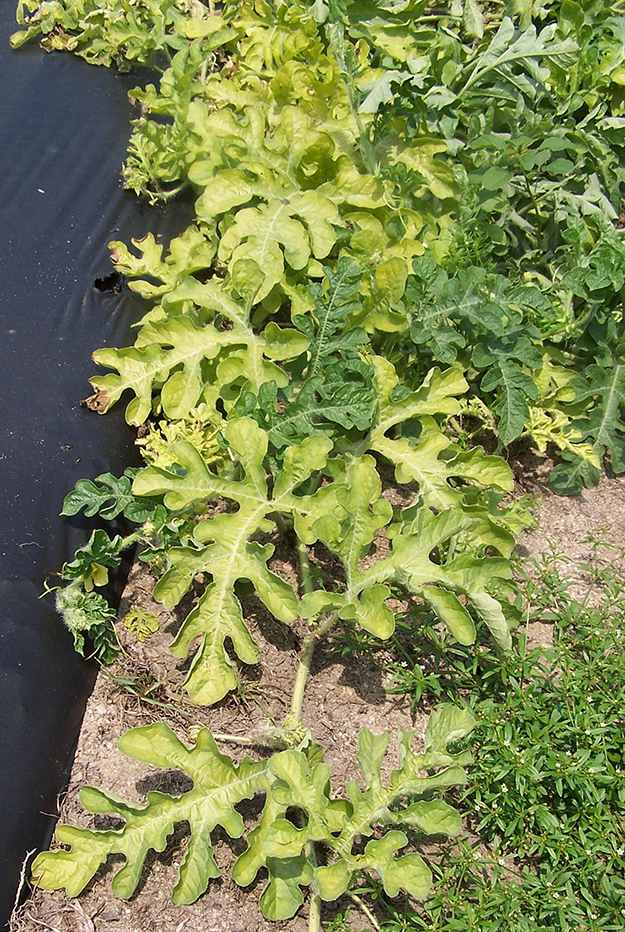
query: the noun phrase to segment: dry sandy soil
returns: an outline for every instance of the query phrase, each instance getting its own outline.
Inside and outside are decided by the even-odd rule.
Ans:
[[[213,731],[249,736],[261,733],[267,722],[280,722],[287,711],[299,644],[305,631],[279,625],[252,596],[245,607],[254,634],[261,646],[262,668],[251,669],[245,690],[212,709],[199,709],[180,698],[180,672],[166,648],[177,620],[150,599],[151,581],[146,571],[135,565],[124,595],[119,617],[136,604],[159,617],[160,629],[144,645],[125,635],[126,656],[108,671],[113,677],[139,672],[161,684],[149,695],[165,705],[153,706],[124,690],[109,675],[101,674],[87,708],[68,791],[61,803],[62,820],[84,825],[93,824],[77,802],[78,789],[86,783],[102,786],[127,799],[141,800],[150,788],[180,792],[187,788],[183,774],[159,773],[147,765],[124,758],[116,748],[116,740],[128,728],[162,716],[182,739],[190,743],[199,725],[208,725]],[[149,858],[138,891],[129,903],[115,899],[110,891],[110,867],[102,870],[79,900],[71,901],[61,893],[35,892],[13,919],[12,932],[208,932],[306,932],[307,904],[290,922],[270,923],[262,919],[257,902],[263,882],[241,891],[229,878],[229,866],[244,844],[219,834],[216,847],[222,878],[210,884],[208,892],[192,907],[175,907],[168,897],[186,837],[181,829],[163,854]],[[303,721],[324,745],[336,788],[352,778],[358,731],[364,726],[375,732],[414,729],[417,748],[422,739],[428,708],[412,715],[407,698],[387,695],[388,677],[383,671],[383,653],[374,660],[352,655],[344,660],[327,648],[318,651],[303,710]],[[531,480],[524,479],[518,491],[537,493],[538,528],[520,538],[520,555],[538,559],[552,541],[571,561],[567,568],[573,594],[583,591],[586,579],[582,565],[592,554],[591,534],[625,546],[625,480],[603,479],[598,487],[568,500],[551,495],[535,470]],[[533,644],[550,641],[549,625],[537,625],[531,632]],[[350,921],[353,930],[372,929],[366,917],[355,910]],[[222,744],[235,759],[262,751]],[[353,904],[339,901],[324,919]],[[392,753],[386,766],[387,772],[394,762]]]

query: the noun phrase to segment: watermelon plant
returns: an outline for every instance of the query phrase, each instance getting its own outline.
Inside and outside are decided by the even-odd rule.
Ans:
[[[81,651],[90,643],[104,663],[116,653],[111,609],[99,592],[124,548],[137,544],[158,578],[153,598],[173,609],[196,582],[202,590],[170,646],[175,658],[190,659],[184,687],[193,703],[216,704],[239,683],[238,665],[262,660],[237,594],[244,579],[277,620],[308,622],[289,715],[272,737],[274,752],[266,761],[232,763],[205,729],[189,750],[162,723],[131,731],[119,741],[123,752],[158,766],[184,769],[195,785],[180,798],[151,792],[146,805],[127,804],[91,787],[82,792],[85,809],[122,817],[124,828],[104,831],[61,826],[56,837],[71,847],[39,855],[32,870],[37,884],[78,894],[111,852],[127,858],[112,885],[121,896],[132,896],[148,849],[162,850],[176,821],[188,820],[193,831],[173,894],[176,902],[192,902],[218,874],[209,835],[218,823],[234,838],[245,831],[236,804],[263,792],[265,809],[234,869],[234,880],[246,886],[263,867],[270,877],[260,907],[271,920],[293,916],[310,885],[310,929],[320,929],[320,902],[338,898],[365,871],[376,872],[388,894],[426,895],[430,872],[409,843],[401,824],[428,834],[457,834],[456,813],[432,792],[461,783],[469,756],[447,750],[473,726],[468,715],[448,706],[431,716],[424,755],[412,752],[409,735],[399,735],[400,764],[385,787],[379,769],[390,737],[361,732],[358,762],[363,779],[336,797],[322,753],[300,719],[314,649],[340,622],[387,640],[394,632],[393,598],[422,599],[461,644],[472,644],[481,621],[501,651],[509,650],[515,617],[510,579],[517,514],[502,501],[514,484],[507,462],[468,441],[490,431],[500,452],[522,435],[561,454],[551,482],[563,492],[596,482],[602,463],[623,469],[622,240],[620,226],[624,16],[604,3],[428,3],[424,0],[228,1],[220,5],[191,0],[19,0],[14,48],[35,37],[49,50],[69,49],[94,64],[150,67],[156,81],[130,91],[141,112],[134,123],[124,175],[126,185],[155,204],[185,193],[195,201],[194,221],[165,248],[152,237],[111,245],[114,267],[149,304],[131,347],[96,350],[91,408],[102,414],[123,398],[128,422],[142,429],[143,468],[81,481],[65,500],[64,513],[129,519],[137,528],[124,538],[99,530],[64,568],[57,603]],[[287,539],[299,562],[298,592],[272,562],[277,539]],[[408,506],[395,510],[385,496],[390,472],[411,497]],[[312,570],[323,552],[337,568],[333,582],[325,585]],[[375,834],[359,854],[354,843]]]
[[[388,735],[374,735],[366,729],[360,733],[357,758],[365,789],[354,779],[348,783],[344,796],[333,796],[322,748],[312,743],[278,751],[268,759],[255,762],[246,757],[239,765],[220,752],[210,731],[202,728],[192,749],[186,748],[163,722],[132,729],[119,740],[120,749],[132,757],[157,766],[182,770],[193,779],[193,788],[180,796],[151,791],[146,805],[129,804],[99,789],[84,787],[80,799],[87,811],[121,817],[122,829],[98,830],[59,826],[56,838],[69,847],[40,854],[32,868],[35,882],[46,889],[65,887],[70,895],[77,896],[110,854],[124,854],[126,862],[112,879],[114,893],[127,899],[135,891],[148,850],[162,851],[175,824],[187,819],[192,834],[171,896],[177,904],[191,904],[205,891],[210,879],[220,876],[211,845],[211,831],[219,824],[234,839],[244,834],[244,822],[235,805],[260,793],[266,799],[260,821],[247,837],[247,847],[234,864],[233,877],[240,886],[249,885],[263,867],[269,878],[259,901],[265,917],[275,920],[291,918],[303,902],[302,888],[312,886],[309,929],[320,930],[320,903],[337,899],[363,872],[374,871],[391,897],[403,890],[416,897],[425,898],[430,888],[432,873],[416,851],[395,855],[408,845],[408,836],[395,826],[409,827],[426,834],[456,835],[462,826],[456,809],[432,795],[433,791],[465,782],[464,764],[470,761],[470,752],[455,754],[447,747],[471,731],[475,721],[470,713],[445,704],[429,718],[424,753],[416,754],[411,748],[411,733],[399,734],[399,764],[385,786],[379,771],[388,743]],[[356,843],[375,832],[360,854],[354,850]],[[295,808],[305,824],[297,825],[287,814]],[[322,863],[315,852],[323,852]]]

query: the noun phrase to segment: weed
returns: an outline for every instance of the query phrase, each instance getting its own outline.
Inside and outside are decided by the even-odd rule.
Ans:
[[[581,604],[569,596],[570,581],[563,573],[564,560],[553,549],[544,556],[524,585],[530,600],[528,622],[553,623],[553,646],[528,649],[526,631],[518,633],[519,652],[501,660],[488,650],[472,654],[459,646],[450,651],[431,649],[433,690],[414,683],[410,657],[395,667],[396,690],[417,692],[419,699],[459,698],[459,688],[472,685],[472,695],[464,695],[478,722],[475,732],[475,763],[460,801],[466,808],[473,839],[449,846],[440,860],[434,862],[435,892],[420,911],[402,910],[386,901],[389,919],[384,925],[385,932],[418,930],[508,932],[561,929],[617,932],[625,924],[625,746],[622,705],[625,665],[622,646],[625,617],[625,583],[614,565],[624,555],[615,548],[608,563],[605,542],[593,541],[591,559],[576,568],[585,574],[587,592]]]

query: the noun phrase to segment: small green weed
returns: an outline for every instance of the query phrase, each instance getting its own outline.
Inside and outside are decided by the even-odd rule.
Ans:
[[[389,918],[382,927],[387,932],[434,930],[440,932],[533,932],[537,930],[616,932],[625,928],[625,770],[623,722],[625,583],[612,564],[605,566],[605,545],[595,541],[592,560],[579,567],[589,587],[581,604],[571,597],[561,558],[551,549],[525,584],[529,605],[526,625],[517,633],[519,652],[501,660],[488,648],[470,652],[456,644],[449,646],[430,629],[421,625],[432,645],[428,654],[398,641],[401,659],[395,664],[395,691],[437,700],[453,695],[457,702],[463,692],[477,719],[475,763],[460,801],[467,807],[472,838],[449,846],[434,869],[437,880],[434,893],[418,913],[386,903]],[[528,648],[532,622],[553,622],[553,647]],[[384,899],[380,888],[374,884],[369,894]]]

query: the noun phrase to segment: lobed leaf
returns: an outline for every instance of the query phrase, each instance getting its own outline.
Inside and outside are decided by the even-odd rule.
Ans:
[[[278,802],[289,799],[305,811],[308,821],[301,829],[282,818],[266,827],[265,848],[269,857],[294,857],[310,841],[323,841],[329,850],[329,864],[315,868],[315,879],[322,899],[334,900],[344,893],[355,875],[362,871],[371,870],[378,874],[388,895],[395,896],[402,890],[418,898],[426,897],[431,883],[431,874],[421,857],[415,852],[396,857],[396,853],[407,845],[409,839],[402,831],[391,830],[381,838],[368,842],[362,855],[354,854],[353,848],[357,840],[371,835],[375,824],[393,825],[417,823],[422,831],[437,834],[458,833],[458,816],[451,807],[439,801],[420,798],[438,788],[462,783],[466,777],[456,758],[447,751],[447,743],[470,731],[474,723],[469,713],[447,707],[438,712],[437,732],[441,737],[436,749],[431,748],[422,755],[415,755],[410,748],[410,734],[401,737],[401,766],[394,770],[388,786],[381,780],[380,767],[388,742],[388,735],[377,736],[365,729],[359,735],[358,761],[364,778],[364,791],[354,779],[347,784],[348,807],[340,813],[330,795],[326,769],[319,770],[323,765],[308,766],[301,752],[284,752],[274,758],[271,766],[278,779],[271,787],[271,795]]]
[[[237,678],[225,645],[226,638],[230,639],[239,658],[249,665],[258,661],[258,649],[243,620],[240,604],[234,589],[237,579],[248,579],[268,609],[281,621],[290,622],[297,616],[298,604],[292,588],[265,565],[273,552],[272,544],[262,545],[253,539],[254,535],[274,528],[272,516],[283,513],[298,522],[311,523],[324,510],[324,496],[294,494],[314,471],[323,469],[332,442],[322,437],[312,437],[286,450],[283,470],[277,478],[270,495],[264,464],[268,441],[266,433],[250,418],[230,420],[223,433],[244,474],[240,479],[225,478],[214,473],[198,451],[186,440],[174,445],[172,452],[185,472],[149,467],[139,472],[132,487],[136,495],[161,497],[166,508],[177,510],[198,502],[206,502],[219,496],[239,505],[235,512],[217,514],[196,524],[192,546],[171,548],[167,554],[169,569],[155,586],[154,597],[170,608],[177,604],[198,574],[206,574],[211,580],[194,608],[184,621],[171,647],[175,657],[186,657],[196,637],[201,639],[185,681],[185,688],[194,702],[215,703],[236,685]]]
[[[126,409],[128,423],[138,425],[144,422],[152,411],[153,395],[158,390],[164,413],[171,418],[182,418],[197,405],[207,388],[206,366],[212,362],[214,373],[208,397],[213,400],[237,381],[256,390],[265,382],[272,380],[286,385],[287,376],[272,360],[292,359],[305,351],[309,341],[302,334],[270,323],[259,336],[254,333],[249,320],[249,310],[233,298],[215,281],[203,285],[189,277],[176,289],[167,295],[166,308],[176,307],[185,302],[194,302],[209,315],[221,314],[231,322],[231,329],[220,329],[212,323],[199,322],[191,316],[181,316],[147,322],[142,327],[134,347],[123,349],[103,349],[94,353],[94,361],[119,373],[93,377],[91,383],[98,393],[91,402],[99,412],[105,412],[129,389],[135,396]]]
[[[314,592],[304,595],[300,608],[302,618],[313,617],[323,612],[337,611],[341,618],[358,620],[361,625],[379,637],[388,637],[394,631],[394,617],[385,603],[390,594],[388,583],[397,582],[408,591],[427,599],[438,616],[461,643],[472,643],[476,636],[469,606],[483,619],[497,643],[504,649],[511,649],[511,635],[502,605],[488,590],[500,579],[511,576],[511,567],[505,558],[488,556],[480,558],[464,554],[454,555],[453,541],[480,526],[480,518],[456,508],[449,508],[437,514],[424,507],[408,509],[401,521],[387,528],[387,537],[391,538],[391,553],[362,570],[359,562],[367,552],[375,535],[389,524],[393,510],[381,496],[380,480],[372,458],[362,457],[348,465],[344,485],[337,485],[332,497],[333,509],[311,524],[311,533],[342,559],[346,580],[345,591],[341,593]]]
[[[119,748],[130,757],[164,768],[182,770],[193,779],[193,788],[179,796],[153,791],[147,794],[147,804],[128,803],[104,791],[87,786],[81,790],[80,801],[87,811],[122,818],[124,823],[121,829],[99,830],[62,825],[57,828],[57,839],[70,847],[39,854],[33,863],[32,874],[34,882],[44,889],[65,888],[69,896],[77,896],[89,882],[100,866],[113,854],[122,854],[127,861],[115,874],[112,885],[115,894],[126,899],[132,896],[139,881],[145,859],[150,850],[163,851],[176,824],[188,820],[192,836],[181,863],[172,896],[176,904],[192,903],[204,892],[210,879],[219,876],[210,834],[220,824],[231,837],[240,837],[244,829],[243,821],[234,806],[265,787],[267,764],[246,759],[237,765],[228,757],[220,753],[208,729],[202,729],[191,749],[186,748],[164,722],[160,722],[128,731],[119,741]]]

